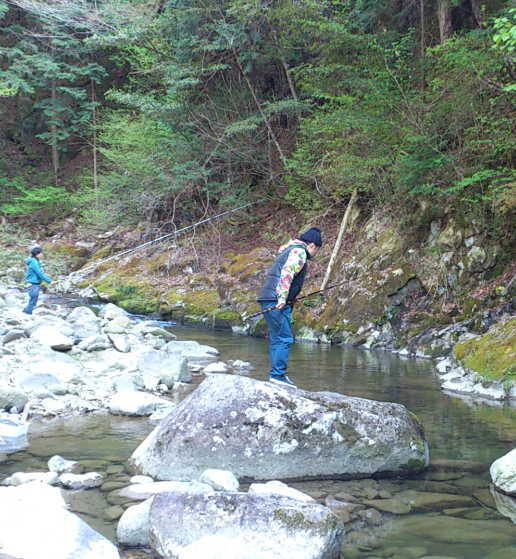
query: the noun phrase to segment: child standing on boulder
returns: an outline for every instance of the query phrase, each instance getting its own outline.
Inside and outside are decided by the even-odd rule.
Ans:
[[[315,256],[322,244],[321,231],[317,228],[311,228],[297,238],[291,240],[280,248],[275,261],[268,271],[265,281],[257,300],[261,305],[269,332],[269,354],[272,367],[269,376],[269,380],[276,383],[295,387],[295,383],[287,376],[287,369],[289,350],[294,340],[291,323],[293,305],[302,288],[307,270],[307,260]]]
[[[31,256],[26,261],[27,267],[26,280],[29,284],[28,292],[29,298],[29,302],[23,312],[27,314],[32,314],[33,310],[37,303],[40,291],[42,281],[49,283],[52,281],[50,277],[46,275],[43,271],[40,261],[42,254],[42,248],[36,247],[31,250]]]

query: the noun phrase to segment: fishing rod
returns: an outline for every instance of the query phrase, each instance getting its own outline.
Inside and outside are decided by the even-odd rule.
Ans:
[[[90,266],[80,270],[81,275],[92,271],[99,266],[107,262],[121,257],[162,241],[170,237],[172,237],[211,221],[253,205],[263,202],[265,200],[261,199],[260,200],[248,203],[239,207],[225,211],[200,221],[196,223],[182,228],[147,242],[130,249],[125,250],[116,254],[103,259],[96,262]]]
[[[298,298],[294,301],[288,301],[285,305],[292,305],[296,302],[327,291],[339,286],[346,282],[348,280],[344,280],[320,290],[315,291],[303,296]],[[272,311],[276,309],[276,307],[271,307],[267,309],[257,312],[244,318],[244,322],[248,320],[267,313]]]

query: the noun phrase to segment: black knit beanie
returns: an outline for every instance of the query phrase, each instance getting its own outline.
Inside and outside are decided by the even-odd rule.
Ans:
[[[321,233],[320,229],[313,227],[308,230],[298,237],[298,239],[308,244],[313,243],[319,247],[323,246],[322,245],[322,240]]]

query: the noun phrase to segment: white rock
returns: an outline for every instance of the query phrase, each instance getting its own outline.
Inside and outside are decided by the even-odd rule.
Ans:
[[[67,320],[72,326],[74,338],[81,340],[98,335],[100,331],[100,321],[92,310],[86,307],[77,307],[69,313]]]
[[[127,315],[120,315],[111,319],[102,327],[103,331],[107,334],[126,334],[131,325],[131,321]]]
[[[111,303],[109,303],[102,307],[99,313],[99,316],[107,320],[112,320],[118,316],[127,316],[127,312],[123,309]]]
[[[239,487],[239,482],[235,475],[230,471],[215,469],[206,469],[201,475],[199,479],[200,483],[205,483],[209,485],[214,489],[220,491],[238,491]]]
[[[204,368],[202,372],[205,374],[216,373],[225,373],[229,370],[227,364],[221,361],[217,361],[219,362],[212,363],[208,365]]]
[[[240,360],[235,360],[230,362],[233,367],[239,369],[247,369],[251,368],[251,363],[246,361]]]
[[[187,382],[191,381],[191,376],[188,369],[188,362],[181,353],[175,352],[155,351],[151,351],[142,354],[138,361],[138,370],[142,373],[146,389],[153,390],[157,388],[158,384],[165,383],[170,389],[176,381]]]
[[[56,351],[47,350],[28,362],[26,366],[27,373],[36,374],[50,374],[55,376],[62,382],[74,382],[79,381],[84,377],[85,373],[84,367],[70,355],[61,353]]]
[[[134,416],[145,416],[150,415],[157,410],[163,408],[169,408],[173,407],[169,401],[144,392],[135,391],[133,392],[126,391],[115,394],[108,403],[108,409],[112,414]]]
[[[127,508],[120,519],[117,526],[117,539],[119,543],[129,546],[138,546],[149,547],[149,528],[150,530],[149,520],[150,508],[152,503],[153,497],[152,497],[139,504]]]
[[[516,448],[515,448],[497,460],[490,466],[490,473],[493,483],[497,489],[507,494],[516,496]]]
[[[74,343],[73,339],[63,334],[58,330],[52,326],[43,325],[36,328],[31,335],[31,339],[35,341],[51,348],[57,351],[65,351],[70,350]]]
[[[64,473],[59,476],[59,481],[64,487],[72,489],[86,489],[98,487],[103,483],[104,479],[103,475],[97,472],[88,472],[90,473],[82,474]]]
[[[213,494],[214,490],[210,485],[198,482],[163,481],[158,482],[134,484],[124,488],[119,491],[120,496],[136,500],[144,500],[158,494],[170,492],[185,491],[196,494]]]
[[[171,403],[169,404],[172,404],[168,407],[164,407],[155,411],[149,416],[149,420],[153,423],[155,424],[160,422],[172,412],[176,405]]]
[[[17,486],[33,482],[51,485],[57,485],[59,481],[59,476],[54,472],[17,472],[3,480],[2,485],[9,486]]]
[[[111,342],[107,335],[100,334],[96,334],[85,338],[78,344],[78,348],[84,351],[91,352],[96,351],[100,351],[111,348]]]
[[[14,452],[28,446],[28,441],[27,436],[29,424],[14,418],[2,416],[0,419],[0,453]]]
[[[130,483],[132,484],[153,483],[154,481],[151,477],[142,475],[135,475],[130,478]]]
[[[491,399],[500,400],[504,400],[506,395],[502,383],[489,383],[485,385],[481,382],[479,382],[473,385],[473,390],[478,396]]]
[[[437,363],[436,368],[439,373],[444,373],[448,371],[452,366],[452,365],[449,359],[443,359]]]
[[[190,362],[196,362],[201,363],[213,360],[220,353],[216,348],[209,346],[200,344],[195,341],[176,341],[171,341],[166,344],[165,349],[167,352],[174,353],[180,352]]]
[[[310,496],[300,491],[290,487],[286,484],[280,481],[273,480],[266,483],[253,483],[249,488],[248,493],[265,495],[269,494],[280,495],[293,498],[301,501],[310,502],[314,502],[314,499]]]
[[[124,353],[128,353],[131,349],[131,345],[128,336],[124,334],[108,334],[108,338],[112,343],[114,348],[118,351]]]
[[[79,473],[82,471],[82,467],[80,463],[76,461],[67,460],[61,456],[55,455],[49,459],[48,463],[48,467],[49,471],[54,472],[58,474],[65,473]]]
[[[1,553],[13,558],[38,559],[120,559],[117,548],[105,538],[95,531],[77,516],[69,512],[59,490],[40,483],[31,483],[18,487],[0,488],[0,545]]]
[[[142,389],[144,385],[140,375],[132,374],[125,374],[117,377],[113,379],[112,385],[114,392],[133,392]]]

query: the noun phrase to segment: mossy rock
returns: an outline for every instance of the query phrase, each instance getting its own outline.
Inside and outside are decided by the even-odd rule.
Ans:
[[[485,378],[496,380],[505,380],[516,379],[516,317],[502,323],[496,324],[485,334],[456,345],[453,351],[456,358],[466,367],[478,373]]]
[[[147,280],[130,277],[118,276],[113,273],[101,280],[96,281],[93,285],[101,297],[115,303],[127,311],[139,314],[149,314],[158,311],[161,297],[159,290],[151,285]]]
[[[235,255],[231,257],[228,263],[224,264],[222,271],[241,280],[245,280],[262,273],[272,262],[272,258],[266,254],[263,248],[258,248],[248,253]]]

